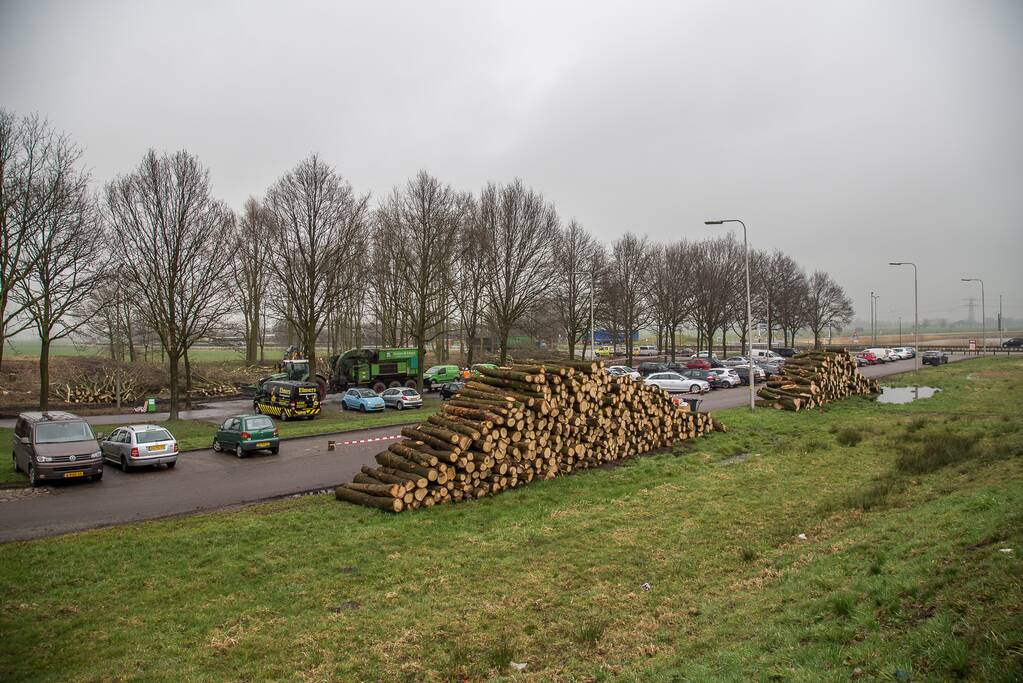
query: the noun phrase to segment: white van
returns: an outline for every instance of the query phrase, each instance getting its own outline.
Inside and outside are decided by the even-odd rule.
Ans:
[[[874,348],[867,348],[865,351],[873,354],[876,358],[882,362],[893,362],[899,358],[893,353],[891,349],[882,347],[876,347]]]
[[[751,354],[754,361],[761,361],[784,362],[784,358],[774,351],[767,349],[752,349]]]
[[[648,345],[639,345],[636,355],[641,356],[656,356],[659,352],[656,346]]]

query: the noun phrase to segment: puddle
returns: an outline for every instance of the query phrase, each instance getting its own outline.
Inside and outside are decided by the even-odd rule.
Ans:
[[[898,404],[905,404],[920,399],[930,398],[942,389],[932,387],[920,386],[918,387],[882,387],[882,391],[877,400],[878,403]]]

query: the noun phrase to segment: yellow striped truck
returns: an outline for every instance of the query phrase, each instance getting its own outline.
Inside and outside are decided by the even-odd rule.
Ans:
[[[261,384],[254,399],[253,408],[255,412],[275,417],[284,420],[296,418],[313,419],[321,412],[321,405],[317,383],[288,380],[270,380]]]

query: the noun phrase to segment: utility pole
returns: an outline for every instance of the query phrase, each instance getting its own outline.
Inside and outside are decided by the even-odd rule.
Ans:
[[[982,311],[982,348],[985,354],[986,352],[986,316],[985,303],[986,297],[985,297],[983,280],[979,278],[961,278],[961,281],[966,282],[980,282],[982,293],[981,299]]]

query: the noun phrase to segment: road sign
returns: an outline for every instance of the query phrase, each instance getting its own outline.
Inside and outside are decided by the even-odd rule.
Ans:
[[[977,350],[977,343],[975,339],[970,339],[969,342],[969,351],[974,352]]]

